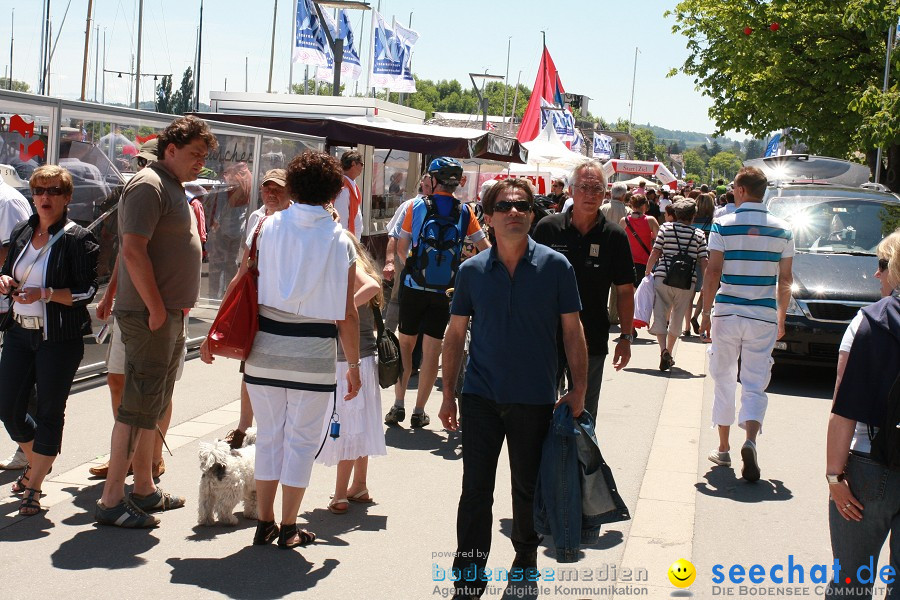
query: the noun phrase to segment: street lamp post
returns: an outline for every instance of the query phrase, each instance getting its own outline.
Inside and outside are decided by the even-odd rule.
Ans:
[[[485,72],[484,74],[476,73],[469,73],[469,75],[479,101],[479,106],[483,113],[483,120],[482,129],[487,131],[487,120],[489,105],[488,99],[484,98],[475,81],[475,77],[488,80],[503,80],[505,77],[498,75],[492,75]]]
[[[313,4],[322,27],[326,35],[327,41],[331,50],[333,58],[333,96],[340,96],[340,91],[341,69],[343,57],[344,40],[341,38],[335,39],[325,22],[324,17],[321,11],[321,6],[341,9],[356,9],[365,11],[370,10],[370,5],[366,2],[354,0],[313,0]]]

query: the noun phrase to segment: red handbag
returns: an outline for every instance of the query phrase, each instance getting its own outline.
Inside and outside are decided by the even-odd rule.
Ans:
[[[253,237],[248,258],[248,269],[238,281],[235,287],[221,305],[216,317],[207,335],[209,351],[214,355],[241,360],[246,360],[251,351],[258,328],[258,293],[257,280],[259,272],[257,266],[257,239],[264,221],[268,217],[263,217],[258,224]]]

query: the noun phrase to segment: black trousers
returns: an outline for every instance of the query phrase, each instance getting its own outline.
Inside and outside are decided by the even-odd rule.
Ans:
[[[44,341],[42,330],[23,329],[15,323],[4,335],[0,364],[0,418],[12,440],[21,443],[33,441],[33,452],[48,456],[56,456],[60,452],[66,404],[72,383],[83,356],[84,346],[82,338],[63,341]],[[29,399],[36,384],[37,390],[37,403],[32,414],[28,412]]]
[[[534,531],[533,500],[543,445],[552,417],[553,405],[499,404],[479,396],[463,394],[460,401],[463,466],[463,481],[457,519],[457,554],[452,567],[464,575],[455,583],[456,589],[465,590],[467,595],[480,595],[487,584],[480,577],[487,562],[491,544],[493,525],[492,508],[497,466],[504,439],[506,439],[511,473],[513,520],[511,539],[516,552],[531,552],[536,550],[542,538]]]

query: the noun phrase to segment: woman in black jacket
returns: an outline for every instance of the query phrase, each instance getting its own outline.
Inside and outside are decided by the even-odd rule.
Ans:
[[[36,214],[16,226],[11,234],[8,255],[0,273],[0,294],[12,293],[14,320],[5,334],[0,364],[0,417],[12,439],[18,443],[27,456],[29,464],[13,485],[12,492],[24,495],[18,514],[28,516],[40,513],[40,487],[60,451],[66,403],[73,380],[84,353],[83,336],[91,332],[91,322],[87,308],[97,289],[97,263],[99,247],[93,234],[67,219],[67,208],[73,194],[73,179],[66,169],[53,165],[46,165],[34,170],[30,183]],[[34,416],[27,414],[29,392],[37,385],[37,407]]]

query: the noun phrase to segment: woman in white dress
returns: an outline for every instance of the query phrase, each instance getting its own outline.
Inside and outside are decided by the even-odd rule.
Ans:
[[[367,488],[367,475],[368,457],[387,454],[381,418],[381,402],[377,370],[376,329],[373,307],[381,308],[384,303],[380,274],[371,257],[353,234],[345,230],[345,235],[352,240],[356,250],[357,264],[354,299],[359,314],[360,330],[359,350],[361,387],[358,395],[351,400],[337,403],[337,416],[341,425],[340,437],[328,439],[317,461],[328,466],[338,466],[334,494],[328,508],[333,514],[345,514],[349,508],[349,502],[370,503],[372,499]],[[349,364],[339,343],[337,365],[338,397],[344,396],[343,381]],[[329,412],[325,417],[323,436],[328,433],[332,420]]]

